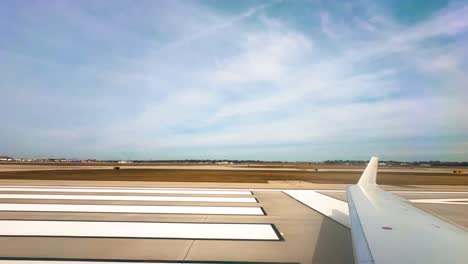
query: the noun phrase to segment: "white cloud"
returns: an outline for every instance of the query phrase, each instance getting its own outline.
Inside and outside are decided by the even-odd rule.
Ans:
[[[228,58],[220,63],[217,70],[213,73],[207,73],[206,78],[222,81],[233,82],[266,81],[275,81],[286,76],[291,66],[303,60],[303,56],[309,54],[312,44],[310,40],[300,33],[288,31],[284,32],[277,32],[269,30],[266,32],[255,32],[247,33],[243,36],[239,36],[242,49],[241,53]]]
[[[157,134],[161,139],[152,140],[155,145],[161,148],[180,147],[199,147],[246,146],[272,144],[296,144],[335,140],[345,138],[355,140],[417,137],[430,135],[437,136],[446,126],[453,127],[460,121],[458,117],[440,113],[428,118],[426,112],[443,107],[448,99],[443,98],[439,100],[418,98],[385,100],[386,96],[400,92],[397,66],[372,69],[356,67],[356,59],[338,55],[331,58],[321,56],[319,47],[314,47],[313,40],[301,33],[271,18],[262,17],[268,21],[267,28],[264,32],[253,31],[237,29],[244,34],[231,38],[233,46],[240,46],[239,52],[221,59],[219,63],[203,69],[201,84],[199,78],[195,79],[194,86],[209,85],[194,91],[176,90],[156,105],[149,105],[146,111],[137,118],[136,130],[146,131],[149,127],[163,134]],[[373,58],[376,53],[386,54],[394,51],[394,37],[386,39],[376,39],[372,45],[382,48],[359,51],[359,62]],[[223,127],[217,130],[167,135],[159,131],[168,128],[195,130],[223,122]],[[429,36],[421,33],[416,39],[403,37],[397,43],[407,47],[403,52],[411,53],[414,45]],[[248,96],[250,83],[266,81],[269,88],[261,95]],[[235,90],[248,95],[239,100],[224,100],[224,93]],[[419,25],[407,32],[424,31],[427,27]],[[367,98],[380,101],[356,103],[352,101]],[[453,112],[461,106],[452,103]]]

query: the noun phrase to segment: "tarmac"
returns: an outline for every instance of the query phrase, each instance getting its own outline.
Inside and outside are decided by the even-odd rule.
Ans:
[[[348,226],[327,213],[329,202],[346,203],[345,185],[315,184],[300,182],[273,182],[264,184],[228,183],[205,183],[62,181],[0,180],[0,263],[24,264],[33,263],[187,263],[354,263],[351,234]],[[382,186],[396,194],[413,201],[415,206],[462,227],[468,230],[468,213],[466,201],[468,197],[468,186]],[[306,201],[288,194],[292,190],[302,190],[317,194]],[[143,197],[136,200],[128,197]]]

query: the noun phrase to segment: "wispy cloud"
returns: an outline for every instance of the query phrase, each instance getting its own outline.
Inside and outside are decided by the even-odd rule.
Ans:
[[[282,2],[281,0],[279,1],[273,1],[255,6],[238,15],[229,18],[221,17],[217,18],[212,24],[202,26],[194,30],[188,34],[173,42],[168,43],[164,48],[168,49],[172,48],[176,48],[182,46],[187,45],[191,42],[197,39],[208,36],[226,28],[231,27],[234,25],[254,16],[263,10],[267,9]]]

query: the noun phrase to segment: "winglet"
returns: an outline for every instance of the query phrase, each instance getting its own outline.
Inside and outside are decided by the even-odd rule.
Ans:
[[[375,185],[376,183],[376,178],[378,166],[378,161],[379,161],[377,157],[372,157],[368,164],[359,181],[358,180],[358,185]]]

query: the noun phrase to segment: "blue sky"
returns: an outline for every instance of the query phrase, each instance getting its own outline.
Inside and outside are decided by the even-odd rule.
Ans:
[[[412,160],[468,160],[468,1],[462,1],[227,1],[0,1],[0,109],[1,113],[0,154],[25,157],[64,157],[110,159],[241,159],[286,160],[365,159],[375,154],[385,159]]]

